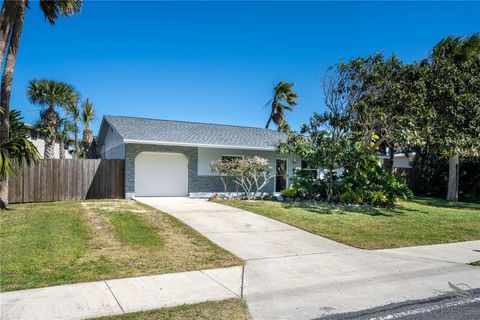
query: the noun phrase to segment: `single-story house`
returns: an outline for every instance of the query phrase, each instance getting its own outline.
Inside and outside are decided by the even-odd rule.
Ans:
[[[262,191],[273,194],[289,187],[289,178],[297,168],[301,167],[301,159],[295,155],[280,154],[276,150],[280,141],[286,138],[284,134],[274,130],[250,127],[203,123],[118,116],[104,116],[97,138],[97,151],[102,159],[125,159],[125,195],[127,199],[136,196],[183,196],[202,197],[224,192],[224,188],[220,177],[211,171],[210,164],[211,160],[239,158],[258,156],[268,159],[275,176]],[[236,186],[230,181],[227,192],[237,192]]]

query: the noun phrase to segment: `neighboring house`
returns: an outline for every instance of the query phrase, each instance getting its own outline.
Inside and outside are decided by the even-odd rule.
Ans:
[[[276,152],[279,141],[285,139],[285,135],[274,130],[258,128],[226,125],[115,116],[103,116],[97,140],[97,151],[102,159],[125,159],[125,195],[127,199],[136,196],[204,196],[223,192],[224,188],[219,176],[211,172],[210,164],[212,160],[260,156],[268,160],[276,177],[270,181],[263,191],[270,193],[278,192],[289,186],[289,178],[297,167],[301,167],[301,160],[298,156],[281,154]],[[235,184],[229,183],[229,192],[237,191]]]
[[[34,145],[37,149],[41,158],[45,157],[44,156],[45,144],[45,140],[43,136],[31,125],[25,124],[29,132],[29,139]],[[68,141],[70,142],[65,143],[65,159],[72,159],[74,151],[68,147],[73,145],[73,140]],[[60,144],[57,140],[54,145],[54,158],[56,159],[60,158]]]
[[[412,168],[412,163],[414,159],[415,153],[411,153],[408,157],[405,153],[396,153],[394,156],[394,163],[393,167],[396,168]],[[385,163],[389,161],[389,155],[379,154],[378,157]]]

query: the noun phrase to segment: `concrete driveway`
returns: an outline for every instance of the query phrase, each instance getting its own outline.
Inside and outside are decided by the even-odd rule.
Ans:
[[[480,240],[466,243],[373,251],[358,249],[323,238],[271,219],[242,210],[198,199],[180,198],[138,198],[135,199],[175,216],[220,246],[246,260],[243,285],[243,296],[247,302],[253,319],[311,319],[334,314],[359,311],[389,304],[438,296],[452,291],[448,283],[464,283],[473,288],[480,288],[480,269],[464,263],[480,259]]]

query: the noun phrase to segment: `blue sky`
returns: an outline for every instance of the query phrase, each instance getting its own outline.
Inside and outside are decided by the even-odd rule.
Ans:
[[[45,22],[36,2],[32,2],[26,16],[20,51],[15,72],[12,96],[12,107],[22,110],[26,121],[31,122],[38,116],[39,108],[29,103],[25,92],[29,80],[36,78],[50,78],[70,82],[86,97],[92,100],[98,112],[98,118],[93,127],[96,132],[103,114],[124,115],[254,126],[264,126],[268,113],[264,106],[271,96],[273,84],[281,80],[293,81],[300,96],[298,109],[286,117],[293,128],[298,128],[315,111],[324,111],[319,81],[326,68],[338,62],[380,51],[390,55],[393,51],[403,60],[408,62],[424,58],[435,44],[447,35],[466,35],[480,31],[480,3],[416,2],[296,2],[208,2],[160,2],[90,1],[86,0],[81,14],[71,18],[61,18],[54,27]]]

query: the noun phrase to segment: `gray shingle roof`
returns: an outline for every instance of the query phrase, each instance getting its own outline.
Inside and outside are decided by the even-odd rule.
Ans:
[[[269,129],[205,123],[166,120],[142,118],[119,116],[105,116],[104,118],[126,141],[131,140],[151,142],[160,142],[198,145],[210,145],[230,147],[246,147],[268,149],[273,149],[278,146],[278,142],[286,138],[285,134]]]

